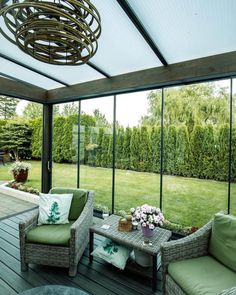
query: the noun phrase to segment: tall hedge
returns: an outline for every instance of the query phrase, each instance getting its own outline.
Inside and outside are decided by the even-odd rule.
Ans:
[[[150,139],[150,163],[151,171],[156,173],[160,173],[160,157],[161,139],[161,127],[159,126],[153,126],[151,130]]]
[[[224,181],[228,180],[229,130],[229,124],[219,126],[203,125],[195,125],[191,133],[185,125],[164,127],[164,173],[172,175],[178,175],[188,177],[194,177],[219,180]],[[144,171],[158,173],[160,172],[160,160],[161,126],[144,127],[138,127],[128,128],[117,127],[116,140],[116,167],[122,169],[131,169],[137,171]],[[113,137],[112,132],[109,128],[101,127],[95,127],[95,121],[89,116],[84,116],[80,134],[80,139],[81,145],[80,152],[81,164],[110,168],[112,164]],[[77,131],[77,116],[64,117],[59,116],[54,118],[53,137],[53,161],[58,162],[71,162],[76,161],[77,157],[78,136]],[[30,122],[30,126],[32,130],[31,145],[32,157],[40,160],[42,151],[42,119],[35,119]],[[236,125],[233,126],[232,150],[232,179],[236,181]]]
[[[189,145],[189,136],[187,127],[184,125],[182,125],[177,127],[176,138],[176,167],[175,171],[177,175],[184,176],[189,176],[190,171],[189,162],[189,152],[190,154]]]

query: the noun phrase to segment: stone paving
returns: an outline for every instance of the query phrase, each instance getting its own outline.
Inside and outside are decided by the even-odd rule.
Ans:
[[[38,206],[34,204],[29,202],[18,199],[1,193],[0,196],[0,220],[17,214],[37,207]]]

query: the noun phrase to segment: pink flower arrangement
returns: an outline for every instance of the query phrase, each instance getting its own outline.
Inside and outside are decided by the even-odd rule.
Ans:
[[[153,229],[158,226],[163,224],[164,220],[164,216],[159,208],[147,205],[148,204],[146,204],[136,208],[131,208],[130,210],[132,217],[133,221],[138,221],[141,225],[143,227],[147,227],[147,226],[151,229]]]

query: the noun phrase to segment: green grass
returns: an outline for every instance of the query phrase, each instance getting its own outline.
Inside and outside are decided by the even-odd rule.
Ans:
[[[166,218],[174,222],[180,223],[184,225],[191,225],[200,226],[206,223],[212,216],[216,212],[227,209],[227,199],[228,185],[226,182],[222,182],[172,176],[164,176],[163,185],[163,210]],[[117,169],[115,179],[116,179],[115,194],[115,206],[116,210],[128,210],[133,207],[147,203],[151,205],[159,206],[159,198],[160,178],[158,174],[121,170]],[[95,204],[102,204],[111,207],[112,173],[112,169],[90,167],[81,165],[80,172],[80,186],[86,188],[94,190],[96,195],[95,200]],[[53,163],[53,186],[75,187],[77,180],[77,165],[73,164],[61,164]],[[41,162],[31,161],[32,165],[32,169],[29,173],[29,178],[27,185],[40,189],[41,185]],[[232,184],[231,189],[231,205],[232,213],[236,214],[236,184]],[[0,180],[11,180],[12,178],[8,171],[8,167],[0,165]]]

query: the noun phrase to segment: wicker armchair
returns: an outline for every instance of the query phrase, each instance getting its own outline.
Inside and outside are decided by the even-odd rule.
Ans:
[[[186,294],[176,282],[172,278],[168,273],[168,266],[171,262],[200,257],[208,254],[208,249],[209,241],[211,234],[212,225],[212,221],[211,221],[194,233],[187,237],[174,241],[167,242],[162,244],[161,249],[161,253],[163,276],[163,293],[170,295],[184,295]],[[236,294],[236,287],[234,287],[223,291],[216,295],[231,295]]]
[[[77,272],[77,265],[88,243],[89,239],[89,228],[92,223],[93,213],[93,198],[94,194],[92,191],[88,191],[88,195],[87,200],[82,212],[77,220],[71,225],[70,230],[70,235],[69,246],[61,246],[44,244],[28,243],[26,237],[27,233],[33,228],[37,226],[38,210],[34,210],[31,216],[24,220],[19,223],[20,250],[21,264],[21,271],[28,271],[28,263],[33,263],[37,264],[61,267],[69,268],[69,276],[75,276]],[[71,193],[71,190],[68,192]],[[54,193],[56,193],[54,189]]]

